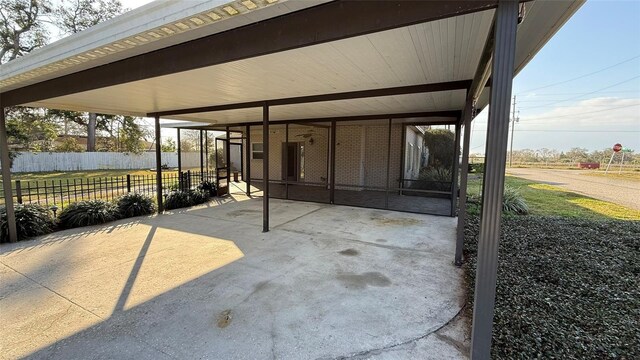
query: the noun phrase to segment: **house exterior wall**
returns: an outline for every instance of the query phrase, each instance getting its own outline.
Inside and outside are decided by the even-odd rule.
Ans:
[[[328,153],[329,129],[322,127],[299,126],[289,128],[289,142],[296,142],[304,145],[304,177],[303,181],[307,183],[326,183],[328,180],[328,161],[327,157]],[[285,130],[285,125],[272,125],[270,128],[270,148],[269,154],[270,158],[269,171],[269,176],[271,180],[282,180],[282,146],[286,139]],[[252,153],[250,162],[252,179],[262,179],[263,173],[263,163],[262,159],[253,159]],[[263,143],[263,138],[262,128],[258,126],[251,128],[251,143]],[[247,150],[251,152],[251,145],[249,145]],[[310,139],[314,139],[312,145]]]
[[[387,183],[387,167],[388,125],[338,125],[336,131],[336,189],[356,190],[366,188],[385,188]],[[291,125],[289,131],[289,142],[296,142],[304,144],[304,179],[300,182],[311,183],[328,183],[329,129],[324,127],[319,127]],[[282,146],[285,140],[285,125],[271,125],[270,130],[270,158],[269,175],[271,180],[282,180]],[[391,147],[389,165],[389,187],[398,188],[400,178],[402,158],[402,124],[393,124],[391,132]],[[252,179],[262,179],[262,159],[252,159],[250,162]],[[251,128],[251,143],[262,143],[262,129],[259,125]],[[415,135],[411,138],[413,142],[418,141],[422,144]],[[251,152],[251,144],[246,147]],[[313,137],[313,145],[309,142]]]

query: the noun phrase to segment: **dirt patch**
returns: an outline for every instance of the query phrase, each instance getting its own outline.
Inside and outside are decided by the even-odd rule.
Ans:
[[[347,256],[356,256],[360,254],[360,252],[352,248],[350,248],[339,252],[339,254]]]
[[[375,221],[380,225],[384,226],[388,225],[393,226],[405,226],[416,225],[422,222],[418,221],[420,220],[409,218],[394,218],[376,217],[372,217],[371,220]]]
[[[251,214],[259,213],[262,211],[258,210],[246,209],[244,210],[237,210],[229,212],[227,215],[232,217],[236,217],[244,215]]]
[[[364,289],[369,286],[378,287],[386,287],[392,284],[391,280],[383,274],[379,272],[367,272],[362,274],[347,273],[338,275],[336,278],[345,284],[347,288],[360,289]]]
[[[232,318],[231,314],[231,310],[225,310],[219,314],[217,322],[217,326],[220,328],[224,328],[228,326],[231,322]]]

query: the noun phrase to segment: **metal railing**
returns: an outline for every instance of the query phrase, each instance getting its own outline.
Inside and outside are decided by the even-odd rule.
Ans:
[[[147,175],[129,175],[105,177],[60,179],[56,180],[12,180],[12,191],[15,204],[38,204],[49,207],[55,205],[62,209],[68,204],[80,201],[97,199],[112,201],[127,193],[140,193],[155,198],[156,190],[156,174]],[[199,172],[186,171],[181,173],[162,173],[162,190],[164,194],[177,190],[186,190],[195,189],[202,181],[215,182],[215,171]],[[0,186],[0,205],[4,205],[4,192]]]

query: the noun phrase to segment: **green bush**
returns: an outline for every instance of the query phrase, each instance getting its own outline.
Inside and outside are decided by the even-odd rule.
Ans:
[[[640,307],[640,221],[596,220],[542,216],[512,216],[503,218],[499,252],[492,353],[491,359],[640,359],[640,346],[638,332],[640,321],[638,314]],[[466,315],[471,316],[474,298],[478,237],[480,221],[478,216],[470,216],[465,226],[464,265],[467,294]]]
[[[484,173],[484,163],[476,163],[472,164],[469,164],[469,172],[480,173]]]
[[[525,215],[529,213],[529,208],[525,200],[518,190],[512,187],[506,186],[504,190],[503,201],[503,212],[513,214],[521,215]]]
[[[189,192],[185,191],[173,191],[165,198],[164,209],[169,210],[191,206]]]
[[[51,232],[55,229],[55,222],[49,210],[42,206],[35,204],[26,204],[28,205],[15,204],[15,212],[18,240],[21,240],[32,237],[47,234]],[[9,241],[7,216],[5,206],[0,206],[0,243]]]
[[[101,224],[118,219],[119,215],[118,208],[115,204],[101,200],[89,200],[70,204],[59,214],[59,225],[63,228],[71,228]]]
[[[192,190],[188,191],[175,191],[170,193],[167,197],[164,205],[165,209],[170,210],[179,208],[188,207],[195,205],[204,203],[208,201],[210,197],[208,192],[203,191],[199,190]]]
[[[192,205],[196,205],[208,202],[210,198],[210,194],[208,191],[196,190],[197,191],[192,191],[189,193],[191,206]]]
[[[413,182],[412,188],[427,190],[446,191],[451,191],[452,174],[451,169],[442,167],[426,167],[421,169],[418,178],[419,181]]]
[[[117,206],[120,217],[124,218],[147,215],[153,214],[156,210],[156,206],[152,198],[142,194],[136,193],[129,193],[119,198],[117,202]]]
[[[525,215],[529,213],[529,207],[524,198],[517,189],[507,186],[505,186],[503,198],[503,212],[508,214]],[[482,195],[469,195],[467,198],[467,209],[469,214],[480,214],[480,210],[482,203]]]

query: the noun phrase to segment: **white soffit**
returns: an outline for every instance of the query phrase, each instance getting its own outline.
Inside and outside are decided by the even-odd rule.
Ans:
[[[472,79],[493,19],[493,10],[481,12],[325,43],[188,71],[64,96],[34,103],[27,105],[143,116],[150,112],[300,96]],[[448,98],[434,94],[426,97],[426,107],[449,108]],[[306,117],[305,113],[299,113],[296,118]]]
[[[128,12],[76,34],[67,37],[0,66],[0,90],[6,91],[134,56],[260,21],[323,3],[330,0],[310,0],[300,1],[278,0],[238,0],[229,2],[228,0],[176,0],[170,1],[158,0]]]
[[[270,107],[269,112],[270,121],[278,121],[323,118],[340,117],[356,115],[362,116],[371,115],[405,113],[426,112],[456,110],[464,106],[466,90],[457,90],[433,93],[400,95],[355,99],[277,106]],[[250,108],[246,109],[231,110],[175,116],[171,117],[173,119],[202,122],[214,124],[225,124],[262,121],[262,108]]]

